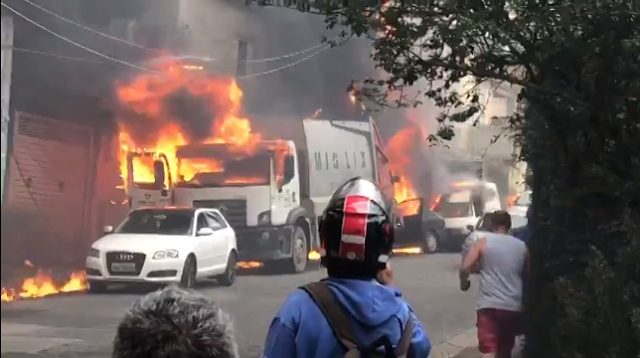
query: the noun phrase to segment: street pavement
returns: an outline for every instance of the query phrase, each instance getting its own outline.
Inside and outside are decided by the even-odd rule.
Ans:
[[[119,292],[100,295],[76,294],[5,303],[1,307],[2,358],[53,357],[106,358],[110,356],[111,345],[118,322],[128,307],[144,293]],[[457,277],[459,254],[435,254],[437,255],[397,257],[392,262],[396,283],[412,306],[419,318],[423,322],[434,345],[440,344],[433,355],[452,357],[475,343],[475,333],[472,329],[475,322],[475,289],[467,293],[460,292]],[[269,323],[287,295],[298,287],[323,277],[325,273],[320,269],[297,275],[270,276],[256,272],[248,272],[240,277],[234,286],[227,288],[204,283],[199,290],[213,299],[235,319],[236,335],[242,358],[259,358]]]

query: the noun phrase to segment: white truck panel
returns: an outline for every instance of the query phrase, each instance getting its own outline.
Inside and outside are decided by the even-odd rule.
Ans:
[[[307,119],[303,122],[309,159],[309,187],[310,197],[314,204],[316,213],[322,212],[335,189],[348,180],[354,177],[361,177],[376,181],[373,158],[372,127],[370,122],[343,121],[333,120]]]
[[[451,194],[450,195],[446,200],[451,203],[470,203],[472,194],[470,190],[465,190],[463,191],[455,192]]]

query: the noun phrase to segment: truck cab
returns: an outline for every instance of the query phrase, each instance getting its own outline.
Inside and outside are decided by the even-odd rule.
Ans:
[[[236,232],[238,239],[239,260],[246,260],[266,262],[286,261],[289,270],[301,273],[305,268],[309,251],[318,248],[316,235],[311,236],[310,224],[301,209],[299,162],[294,141],[262,141],[250,149],[222,143],[183,145],[176,148],[174,166],[170,165],[165,153],[130,153],[128,157],[130,198],[132,208],[169,205],[214,208],[220,211]],[[134,181],[136,166],[132,164],[139,158],[153,158],[154,181],[142,183]]]
[[[317,239],[311,237],[310,223],[301,210],[299,161],[294,141],[262,141],[249,153],[238,153],[234,145],[220,144],[191,145],[178,147],[176,151],[178,180],[173,191],[174,205],[217,208],[225,216],[237,233],[240,261],[276,262],[287,265],[287,270],[297,272],[304,271],[309,251],[318,247]]]

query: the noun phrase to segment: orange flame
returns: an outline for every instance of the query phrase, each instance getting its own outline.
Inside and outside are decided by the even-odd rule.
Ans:
[[[423,249],[419,247],[407,247],[405,248],[397,248],[393,249],[393,253],[395,254],[406,255],[412,255],[419,254],[423,253]]]
[[[419,139],[420,129],[414,126],[410,126],[402,129],[391,138],[386,147],[387,153],[393,173],[399,177],[399,181],[395,183],[394,194],[397,203],[418,198],[413,185],[408,179],[409,175],[408,170],[412,164],[409,154],[414,146],[419,144],[415,141]],[[399,207],[401,212],[399,214],[402,216],[414,215],[418,213],[420,204],[417,200],[413,202],[407,203]]]
[[[312,261],[319,261],[321,257],[320,253],[316,251],[311,251],[308,256],[308,259]]]
[[[250,152],[261,139],[260,135],[252,132],[250,120],[240,115],[243,93],[234,79],[210,75],[202,71],[193,72],[197,66],[175,63],[159,68],[159,74],[142,74],[129,83],[120,85],[116,90],[117,98],[124,107],[139,115],[151,120],[146,131],[156,133],[153,140],[149,143],[136,142],[133,128],[128,121],[120,121],[119,126],[120,158],[120,170],[122,178],[126,181],[128,174],[126,157],[130,152],[164,154],[171,169],[170,173],[173,180],[177,179],[178,174],[175,147],[192,143],[179,123],[184,122],[184,118],[177,118],[166,107],[167,102],[174,94],[187,93],[191,96],[206,100],[208,108],[213,114],[211,120],[211,135],[199,143],[226,143],[236,145],[239,152]],[[133,159],[133,181],[137,183],[154,183],[153,163],[158,159],[157,155],[138,156]],[[191,161],[187,164],[181,164],[180,172],[187,180],[199,171],[220,172],[224,170],[221,162],[216,160]],[[238,178],[243,180],[251,178]]]
[[[241,269],[255,269],[263,267],[263,263],[262,262],[252,261],[240,261],[242,262],[238,262],[237,267]]]
[[[85,291],[88,287],[86,278],[86,274],[82,271],[73,272],[65,283],[61,285],[56,283],[48,272],[38,271],[35,276],[24,280],[20,289],[1,288],[1,302],[9,302],[20,299],[43,297],[61,293],[65,293],[81,291]]]

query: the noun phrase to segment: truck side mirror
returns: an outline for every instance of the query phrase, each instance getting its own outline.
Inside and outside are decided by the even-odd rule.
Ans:
[[[164,189],[165,177],[164,163],[160,160],[155,160],[153,164],[154,174],[154,185],[156,189]]]
[[[391,175],[391,179],[392,183],[399,183],[400,181],[400,177],[396,175]]]
[[[290,155],[287,155],[284,160],[284,182],[287,183],[291,181],[295,175],[295,160],[294,156]]]

